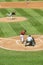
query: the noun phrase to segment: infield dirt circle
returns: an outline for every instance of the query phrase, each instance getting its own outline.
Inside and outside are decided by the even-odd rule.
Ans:
[[[36,44],[33,48],[33,46],[29,46],[25,47],[25,45],[21,43],[20,38],[19,36],[6,38],[0,38],[0,48],[1,48],[9,50],[23,51],[32,51],[43,50],[43,35],[31,35],[34,37]],[[9,7],[16,8],[43,8],[43,2],[32,2],[27,4],[26,2],[22,2],[20,3],[21,2],[16,3],[18,2],[15,3],[11,2],[12,3],[8,2],[9,3],[3,2],[5,3],[1,2],[0,4],[0,8],[11,8]],[[4,19],[4,22],[9,22],[7,21],[12,22],[16,22],[20,21],[18,22],[26,20],[28,20],[24,17],[15,17],[13,21],[10,17],[3,17],[5,18],[0,18],[0,22],[3,22]],[[25,40],[27,37],[28,36],[25,36]],[[18,4],[18,5],[17,6],[17,4]]]
[[[20,38],[19,36],[8,38],[0,38],[0,48],[1,48],[5,49],[10,50],[23,51],[32,51],[43,50],[43,35],[33,35],[34,39],[35,39],[36,45],[34,46],[26,46],[25,48],[25,45],[21,43]],[[25,36],[25,40],[27,37],[28,36]]]

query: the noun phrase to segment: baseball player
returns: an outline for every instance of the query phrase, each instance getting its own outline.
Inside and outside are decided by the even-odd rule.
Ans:
[[[6,15],[12,18],[10,19],[15,19],[13,18],[14,16],[15,14],[16,16],[15,12],[11,12],[13,13],[9,13]]]
[[[16,19],[13,17],[17,14],[14,12],[12,12],[12,19]]]
[[[20,39],[23,44],[24,42],[24,36],[26,32],[26,30],[22,30],[24,31],[21,31],[20,35]]]
[[[7,16],[10,17],[11,15],[11,13],[7,13]]]
[[[29,35],[26,40],[26,42],[25,46],[34,46],[35,45],[35,41],[33,37],[30,35]]]
[[[26,0],[26,4],[29,4],[30,0]]]

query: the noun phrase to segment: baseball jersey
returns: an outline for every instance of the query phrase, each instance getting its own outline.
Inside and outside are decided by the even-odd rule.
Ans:
[[[23,31],[19,34],[24,35],[25,35],[25,31]]]
[[[27,40],[27,41],[31,41],[32,39],[32,37],[28,37]]]

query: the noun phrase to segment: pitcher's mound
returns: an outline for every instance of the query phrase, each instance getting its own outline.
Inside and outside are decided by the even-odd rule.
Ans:
[[[10,50],[23,51],[32,51],[43,50],[43,35],[33,35],[34,38],[36,42],[36,45],[34,46],[26,46],[25,48],[25,45],[21,43],[20,38],[19,36],[8,38],[0,38],[0,48],[1,48],[5,49]],[[25,38],[27,37],[26,35]]]
[[[5,18],[0,18],[0,22],[19,22],[27,20],[25,17],[3,17]]]

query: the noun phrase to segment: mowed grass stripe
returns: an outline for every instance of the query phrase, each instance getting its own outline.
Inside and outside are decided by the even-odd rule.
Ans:
[[[28,13],[23,10],[23,8],[18,8],[14,9],[17,10],[20,14],[20,15],[28,18],[29,14],[28,16]]]
[[[26,1],[24,0],[17,0],[20,1]]]
[[[42,32],[38,30],[39,29],[32,24],[35,23],[36,26],[37,26],[34,19],[33,18],[32,15],[29,14],[29,12],[27,12],[24,9],[16,9],[18,12],[21,13],[21,16],[27,17],[28,21],[31,21],[29,22],[33,28],[37,30],[36,31],[38,31],[40,33]],[[28,9],[29,10],[29,9]],[[34,21],[34,22],[33,21]],[[33,23],[32,22],[33,22]]]
[[[38,13],[42,16],[43,16],[43,11],[40,9],[34,9],[34,11]]]
[[[31,16],[30,23],[41,33],[43,33],[43,28],[42,30],[43,26],[43,25],[40,20],[40,23],[38,19],[37,21],[37,19],[34,15],[36,14],[31,11],[33,10],[31,10],[27,12],[29,12],[29,16],[30,14]],[[33,14],[31,14],[31,13],[32,13]],[[39,30],[39,28],[40,28],[40,29]]]
[[[1,26],[0,28],[0,37],[4,37],[3,31],[1,30]]]
[[[24,52],[16,51],[10,51],[2,49],[0,49],[0,65],[4,65],[2,64],[6,65],[13,65],[11,64],[16,65],[43,65],[43,57],[42,59],[43,55],[43,51],[38,51],[34,52],[36,51],[32,52],[28,52],[30,51],[25,52],[24,50]],[[18,60],[18,58],[19,58],[19,59]],[[3,62],[4,63],[2,63],[2,62]]]
[[[41,14],[35,11],[33,10],[35,9],[28,9],[30,10],[25,10],[28,11],[31,16],[32,14],[32,18],[33,16],[36,20],[37,18],[37,22],[38,20],[42,25],[43,23],[43,18],[42,20],[43,16],[39,15]]]
[[[35,29],[29,22],[31,21],[26,21],[28,22],[23,22],[19,24],[28,32],[25,34],[33,34],[31,35],[36,34],[40,34],[39,30],[38,32],[37,29]]]
[[[35,12],[37,11],[33,10],[34,13],[36,13],[36,17],[34,16],[42,25],[43,23],[43,16],[39,14],[42,14],[43,10],[42,13],[41,10],[40,11],[41,13]]]
[[[40,32],[34,27],[30,24],[29,18],[27,15],[28,18],[26,19],[28,20],[19,24],[23,27],[25,27],[23,28],[27,30],[27,34],[40,34]],[[23,12],[23,14],[28,14],[24,12]],[[24,10],[24,9],[23,8],[23,10]],[[21,9],[21,11],[22,11],[22,10]],[[31,16],[31,15],[30,14],[30,16]]]
[[[37,22],[36,27],[38,27],[39,32],[42,32],[43,35],[43,17],[40,15],[40,13],[35,12],[33,9],[29,9],[29,11],[27,10],[31,16],[32,15],[32,17],[36,18],[34,20]],[[41,24],[39,25],[39,23]],[[38,22],[40,22],[38,23]],[[36,20],[35,20],[36,19]]]
[[[34,13],[35,11],[38,15],[36,16],[40,15],[38,19],[38,16],[37,18],[42,25],[43,23],[43,10],[38,9],[34,9]]]
[[[0,26],[2,31],[4,35],[4,37],[13,36],[17,35],[16,34],[16,33],[13,29],[9,24],[10,23],[0,23]]]
[[[37,29],[36,31],[36,27],[35,29],[29,22],[31,21],[28,20],[25,22],[19,24],[24,27],[24,29],[28,30],[27,31],[27,34],[38,34],[39,33]],[[25,16],[29,19],[28,15],[29,16],[27,13],[23,12],[22,11],[23,10],[21,10],[20,14],[21,12],[24,13],[20,15]],[[25,8],[25,10],[26,10],[26,9]]]
[[[4,0],[7,2],[12,2],[12,0]]]
[[[5,2],[5,0],[0,0],[0,2]]]
[[[23,25],[21,24],[25,28],[26,28],[29,34],[29,25],[27,25],[27,23],[26,24],[24,23]],[[26,17],[29,17],[27,16],[28,14],[24,12],[22,12],[22,10],[19,11],[18,9],[19,13],[21,13],[22,16],[26,16]],[[26,25],[27,25],[27,28]],[[32,28],[30,30],[33,31],[31,30]],[[24,13],[22,14],[22,13]],[[25,26],[24,26],[25,25]],[[30,25],[31,26],[31,25]],[[34,28],[34,27],[33,27]],[[35,29],[34,30],[35,30]],[[34,33],[34,32],[33,32]]]
[[[20,35],[21,30],[25,30],[24,29],[20,24],[19,22],[17,23],[9,23],[9,24],[16,33],[18,35]]]
[[[7,12],[8,13],[10,12],[6,10],[7,9],[2,8],[1,7],[0,12],[4,18],[5,17],[7,16]]]
[[[10,12],[14,12],[15,11],[14,8],[6,8],[6,9],[10,14]]]
[[[0,12],[0,18],[5,16]]]

